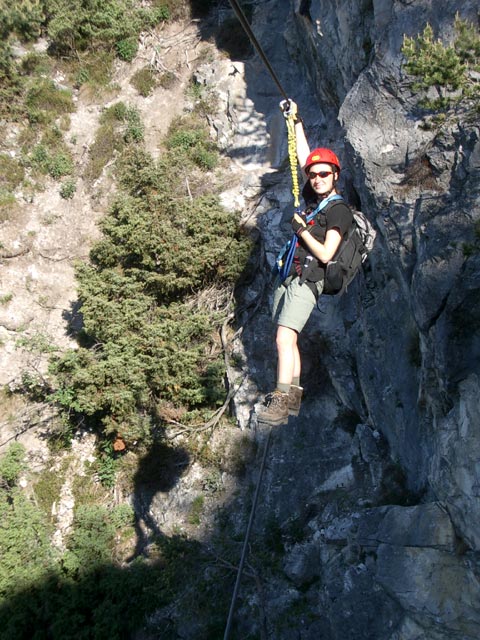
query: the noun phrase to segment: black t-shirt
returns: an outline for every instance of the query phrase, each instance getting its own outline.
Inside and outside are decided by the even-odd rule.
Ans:
[[[325,210],[320,211],[314,219],[314,224],[308,227],[310,234],[317,240],[323,244],[325,242],[327,231],[336,228],[344,239],[353,222],[353,214],[349,207],[342,201],[335,201],[331,204],[326,206]],[[309,264],[307,258],[312,257],[309,251],[300,237],[298,242],[294,262],[292,266],[292,272],[301,275],[305,264]],[[324,263],[313,257],[314,262],[309,266],[307,274],[306,280],[310,282],[318,282],[324,278],[325,268]]]
[[[310,230],[311,235],[322,243],[325,242],[327,230],[338,229],[343,239],[348,231],[353,221],[353,215],[349,207],[343,202],[334,201],[331,205],[327,205],[326,212],[320,210],[315,219],[315,223]]]

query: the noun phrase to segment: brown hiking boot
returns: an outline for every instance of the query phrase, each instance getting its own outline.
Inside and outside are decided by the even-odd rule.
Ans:
[[[261,408],[258,414],[258,422],[274,425],[278,425],[288,422],[289,408],[289,394],[276,390],[266,396],[265,401],[265,407]]]
[[[293,416],[298,416],[299,414],[301,403],[303,391],[303,387],[292,385],[291,384],[288,396],[288,406],[289,414]]]

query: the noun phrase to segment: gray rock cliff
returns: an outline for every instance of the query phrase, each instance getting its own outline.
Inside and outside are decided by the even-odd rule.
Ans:
[[[253,25],[257,36],[305,120],[311,146],[332,146],[344,160],[343,192],[368,215],[380,233],[365,272],[342,298],[322,299],[301,337],[306,398],[299,418],[275,430],[263,492],[264,503],[257,516],[257,534],[274,518],[286,539],[291,522],[301,523],[301,539],[289,544],[283,561],[284,581],[273,585],[266,599],[267,618],[275,618],[289,606],[305,613],[277,627],[275,638],[430,640],[472,639],[480,636],[480,591],[478,582],[480,437],[479,424],[479,262],[476,246],[475,226],[480,218],[479,169],[480,147],[478,118],[459,113],[440,128],[424,128],[415,107],[417,99],[402,67],[402,36],[418,34],[428,22],[444,40],[452,36],[455,13],[478,24],[477,2],[430,2],[426,0],[294,1],[288,3],[256,2]],[[243,331],[238,348],[245,352],[250,382],[237,399],[237,417],[243,428],[256,428],[259,443],[266,435],[247,411],[256,390],[267,391],[274,381],[275,351],[269,316],[269,268],[288,234],[292,205],[285,168],[286,136],[278,122],[278,102],[273,85],[256,58],[244,67],[247,88],[257,110],[266,114],[270,145],[264,154],[279,171],[264,177],[265,197],[257,221],[266,258],[252,289],[265,292],[262,306]]]

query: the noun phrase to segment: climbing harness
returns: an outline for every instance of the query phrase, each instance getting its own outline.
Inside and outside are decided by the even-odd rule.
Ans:
[[[244,563],[246,558],[249,538],[254,518],[266,460],[270,442],[271,434],[271,429],[270,427],[267,437],[264,449],[262,461],[260,469],[253,501],[244,541],[240,562],[238,567],[236,581],[233,593],[228,617],[223,640],[228,640],[233,619],[234,612],[242,575]]]
[[[294,233],[292,237],[282,248],[276,259],[276,268],[281,281],[283,282],[290,274],[291,268],[293,261],[297,244],[297,237]],[[329,204],[336,200],[344,200],[339,194],[334,194],[321,201],[321,202],[311,213],[307,215],[306,220],[307,224],[316,217],[318,213],[322,210]]]

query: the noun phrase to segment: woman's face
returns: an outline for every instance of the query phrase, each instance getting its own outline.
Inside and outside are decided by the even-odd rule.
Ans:
[[[329,193],[333,189],[335,180],[337,176],[331,164],[323,163],[319,163],[310,166],[307,173],[311,185],[314,191],[319,195],[323,195]]]

